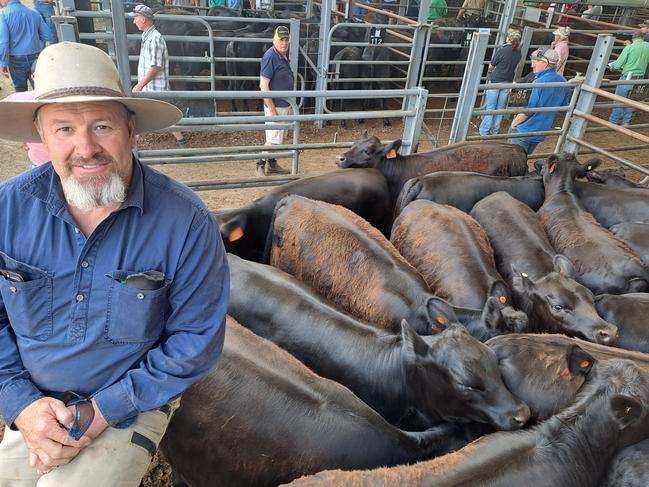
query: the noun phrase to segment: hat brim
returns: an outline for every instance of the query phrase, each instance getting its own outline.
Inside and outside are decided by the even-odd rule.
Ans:
[[[45,105],[69,103],[82,103],[112,101],[123,104],[130,110],[135,113],[136,133],[152,132],[167,128],[177,123],[182,117],[182,112],[176,107],[165,101],[143,98],[83,96],[71,96],[62,98],[43,100],[30,100],[0,101],[0,120],[11,121],[0,125],[0,138],[23,142],[42,142],[34,123],[34,117],[37,110]]]

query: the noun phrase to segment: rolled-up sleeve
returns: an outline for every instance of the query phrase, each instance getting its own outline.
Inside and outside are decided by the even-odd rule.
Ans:
[[[159,345],[148,352],[138,367],[129,370],[120,380],[96,393],[95,400],[104,417],[111,426],[118,426],[139,413],[160,407],[181,394],[193,383],[217,363],[222,351],[225,333],[225,319],[229,294],[229,273],[224,248],[215,222],[209,214],[203,212],[191,229],[186,239],[170,290],[169,301],[171,312],[166,322],[164,334]]]

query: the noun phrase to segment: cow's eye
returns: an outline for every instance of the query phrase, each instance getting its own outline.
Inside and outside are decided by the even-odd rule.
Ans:
[[[562,311],[564,308],[560,305],[553,305],[553,309],[556,311]]]
[[[460,387],[468,391],[483,392],[483,388],[477,385],[474,385],[460,384]]]

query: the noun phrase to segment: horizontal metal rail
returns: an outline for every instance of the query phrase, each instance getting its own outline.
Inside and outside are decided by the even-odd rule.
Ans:
[[[607,150],[594,145],[581,139],[568,135],[566,138],[574,142],[606,157],[622,164],[647,176],[649,176],[649,169],[639,165],[625,158],[620,157]]]

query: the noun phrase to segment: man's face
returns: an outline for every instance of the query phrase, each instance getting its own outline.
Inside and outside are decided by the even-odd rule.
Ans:
[[[277,39],[273,40],[273,43],[276,50],[281,54],[285,56],[289,55],[288,54],[289,46],[289,38],[280,38],[282,39]]]
[[[69,204],[78,208],[86,210],[107,206],[119,202],[119,197],[114,196],[117,191],[116,186],[123,186],[123,194],[130,184],[133,163],[131,151],[135,144],[135,122],[134,117],[127,118],[125,107],[117,102],[108,101],[104,102],[72,103],[44,105],[39,111],[37,125],[41,138],[51,158],[54,169],[61,179],[63,190]],[[86,203],[76,204],[78,200]]]
[[[534,73],[538,73],[543,71],[547,69],[549,65],[549,63],[548,62],[541,59],[536,60],[532,59],[531,62],[532,68]]]
[[[133,18],[133,22],[134,24],[138,29],[139,30],[143,32],[147,30],[148,24],[149,26],[148,20],[145,16],[138,15]]]

